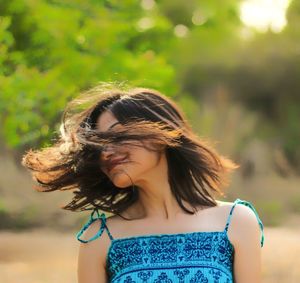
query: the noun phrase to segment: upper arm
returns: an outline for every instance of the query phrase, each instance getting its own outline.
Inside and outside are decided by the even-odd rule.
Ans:
[[[234,247],[234,257],[233,270],[234,278],[236,283],[261,283],[261,246],[260,241],[261,233],[259,225],[256,217],[253,211],[248,207],[241,204],[237,204],[234,211],[230,227],[230,231],[232,240]]]
[[[80,243],[79,249],[77,271],[78,283],[102,283],[107,282],[105,268],[105,264],[107,245],[107,240],[104,233],[98,238],[88,243]],[[90,226],[84,233],[82,237],[85,240],[89,239],[96,234],[99,229],[101,224],[100,220],[98,220],[93,223]]]

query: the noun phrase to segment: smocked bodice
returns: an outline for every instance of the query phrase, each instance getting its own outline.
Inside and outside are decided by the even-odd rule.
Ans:
[[[222,232],[199,232],[175,234],[168,234],[144,236],[126,238],[113,241],[108,253],[107,262],[109,277],[112,282],[210,282],[207,278],[214,278],[215,282],[232,282],[232,267],[233,247],[229,241],[225,230]]]

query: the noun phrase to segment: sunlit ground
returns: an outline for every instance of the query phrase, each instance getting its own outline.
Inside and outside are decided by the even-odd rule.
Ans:
[[[77,283],[76,276],[77,242],[71,233],[65,234],[46,230],[18,233],[0,232],[0,281],[4,283]]]
[[[240,15],[241,19],[246,26],[252,27],[261,32],[265,32],[269,29],[274,32],[279,32],[283,30],[287,23],[286,16],[286,11],[291,1],[292,0],[246,0],[241,4],[240,11]]]

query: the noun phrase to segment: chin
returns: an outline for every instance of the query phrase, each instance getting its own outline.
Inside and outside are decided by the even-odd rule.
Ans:
[[[130,179],[127,174],[121,171],[115,170],[117,171],[114,171],[109,174],[110,176],[110,178],[114,185],[119,188],[126,188],[133,185]]]

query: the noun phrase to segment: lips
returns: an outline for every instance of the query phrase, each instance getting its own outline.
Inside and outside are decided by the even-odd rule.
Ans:
[[[107,167],[108,167],[108,171],[110,171],[116,166],[122,163],[122,161],[123,161],[127,158],[125,157],[121,158],[118,158],[110,160]]]

